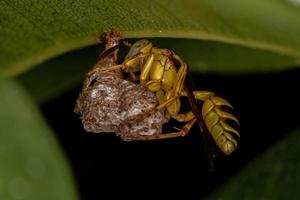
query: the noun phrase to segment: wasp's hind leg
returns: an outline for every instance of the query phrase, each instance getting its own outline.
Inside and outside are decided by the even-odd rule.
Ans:
[[[171,117],[173,118],[179,122],[186,122],[191,120],[195,118],[195,116],[192,111],[189,111],[181,114],[177,114],[174,116]]]
[[[196,121],[196,119],[194,119],[189,121],[177,132],[167,133],[163,134],[153,135],[142,136],[144,135],[135,136],[134,140],[154,140],[167,139],[171,138],[180,137],[186,136],[189,132],[191,128],[192,128]]]

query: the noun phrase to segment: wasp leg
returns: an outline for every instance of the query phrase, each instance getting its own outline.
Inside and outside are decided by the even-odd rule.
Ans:
[[[146,82],[145,86],[152,92],[156,92],[160,90],[161,88],[161,80],[151,80],[147,82]]]
[[[180,114],[178,114],[174,116],[171,117],[175,119],[179,122],[186,122],[191,120],[195,118],[195,117],[192,111],[190,111]]]
[[[143,70],[141,70],[140,81],[141,84],[145,84],[149,79],[149,77],[152,65],[153,65],[154,58],[154,54],[151,54],[147,60],[144,66],[143,65]]]
[[[176,132],[163,134],[147,136],[140,136],[140,135],[135,137],[135,140],[154,140],[165,139],[177,137],[181,137],[186,136],[189,132],[190,130],[193,126],[196,121],[196,119],[193,119],[185,124],[180,131]]]
[[[105,70],[100,70],[103,71],[113,71],[117,69],[121,69],[125,71],[132,71],[133,69],[131,69],[132,66],[137,67],[142,67],[138,64],[142,61],[141,60],[145,59],[151,55],[152,54],[146,53],[148,54],[142,54],[135,57],[127,60],[123,63],[118,65],[114,65],[104,69]],[[139,70],[141,69],[137,69],[135,67],[134,70]]]
[[[123,71],[127,70],[129,74],[130,77],[129,78],[131,81],[136,82],[138,79],[134,73],[135,72],[132,72],[126,64],[122,64],[118,65],[114,65],[107,68],[95,68],[88,72],[88,75],[95,73],[100,73],[111,72],[116,70],[120,70],[121,69]]]
[[[101,73],[105,72],[109,72],[114,71],[119,69],[123,69],[127,66],[120,64],[122,65],[115,65],[105,68],[95,68],[89,71],[88,74],[89,75],[95,73],[101,72]]]

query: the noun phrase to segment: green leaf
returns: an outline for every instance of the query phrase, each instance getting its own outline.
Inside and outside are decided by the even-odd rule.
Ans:
[[[94,46],[86,49],[72,52],[66,54],[58,57],[42,64],[25,73],[21,74],[18,78],[22,84],[32,96],[36,100],[40,103],[44,103],[51,100],[71,88],[75,85],[79,85],[82,81],[87,71],[95,64],[100,53],[100,49],[99,46]]]
[[[122,32],[125,37],[166,37],[189,38],[219,41],[232,44],[275,52],[291,56],[300,57],[300,7],[290,0],[246,0],[242,1],[236,0],[223,1],[219,0],[185,0],[171,1],[167,0],[155,1],[146,1],[130,0],[126,1],[116,0],[107,1],[103,0],[79,1],[69,0],[61,1],[57,0],[49,1],[44,0],[36,1],[0,0],[0,33],[1,37],[0,48],[0,69],[3,74],[10,75],[19,74],[30,67],[58,55],[71,50],[97,43],[96,34],[112,28]]]
[[[0,91],[1,95],[0,102],[0,158],[1,162],[0,169],[0,199],[4,199],[43,200],[67,200],[77,199],[76,192],[71,174],[61,150],[58,146],[53,134],[46,125],[37,109],[20,86],[13,81],[0,79]]]
[[[156,46],[164,48],[172,48],[176,53],[180,55],[184,61],[188,63],[192,72],[209,73],[241,73],[245,74],[257,72],[262,72],[280,70],[290,66],[296,62],[295,58],[263,51],[216,42],[212,42],[199,40],[179,39],[169,39],[163,38],[159,39],[151,38],[150,40]],[[81,83],[85,74],[96,62],[99,55],[103,50],[103,45],[97,45],[70,52],[42,64],[25,73],[21,74],[18,78],[37,101],[42,102],[48,101],[53,98],[76,85]]]
[[[286,138],[282,140],[277,144],[274,145],[254,161],[247,166],[238,174],[225,183],[221,188],[213,193],[208,199],[218,200],[225,199],[241,199],[245,200],[262,199],[270,199],[274,200],[287,199],[298,199],[299,197],[300,173],[299,175],[300,161],[299,157],[300,153],[299,141],[300,139],[300,129],[297,129]]]

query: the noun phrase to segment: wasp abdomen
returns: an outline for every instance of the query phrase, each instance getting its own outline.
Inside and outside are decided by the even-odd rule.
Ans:
[[[234,115],[224,110],[229,110],[225,108],[233,109],[232,108],[231,104],[224,99],[214,95],[212,95],[204,101],[202,111],[202,115],[206,126],[216,143],[219,148],[227,155],[231,154],[237,147],[240,136],[238,131],[229,124],[231,120],[232,121],[239,125],[238,119]]]

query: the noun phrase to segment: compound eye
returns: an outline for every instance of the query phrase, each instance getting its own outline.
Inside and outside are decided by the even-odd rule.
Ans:
[[[136,44],[135,48],[138,49],[139,49],[143,46],[140,44]]]
[[[134,43],[126,57],[127,59],[130,58],[134,57],[142,53],[143,48],[144,48],[150,43],[146,40],[141,40],[139,41],[135,43]]]
[[[141,44],[138,44],[132,47],[132,52],[130,53],[130,57],[133,57],[137,55],[141,52],[142,46]]]
[[[135,49],[132,53],[131,57],[132,56],[133,57],[139,54],[140,53],[140,49]]]

